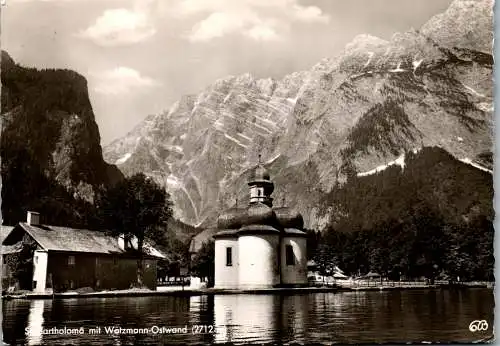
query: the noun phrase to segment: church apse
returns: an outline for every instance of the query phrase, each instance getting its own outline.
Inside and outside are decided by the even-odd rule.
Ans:
[[[271,180],[268,170],[261,164],[259,159],[259,163],[252,171],[248,182],[250,197],[249,204],[244,208],[233,207],[220,214],[218,221],[219,232],[214,235],[215,241],[215,288],[236,289],[246,289],[267,288],[285,286],[302,286],[307,285],[306,233],[302,231],[303,223],[302,216],[283,206],[277,208],[273,208],[273,200],[271,196],[274,190],[274,184]]]

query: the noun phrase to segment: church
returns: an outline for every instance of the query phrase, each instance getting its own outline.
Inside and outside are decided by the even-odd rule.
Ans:
[[[278,207],[273,207],[273,200],[271,196],[274,190],[274,185],[270,178],[269,172],[262,164],[259,157],[259,164],[252,170],[248,184],[250,197],[249,204],[243,208],[234,207],[225,211],[219,216],[217,225],[218,231],[214,236],[215,242],[215,269],[214,288],[227,289],[254,289],[263,288],[307,286],[307,271],[306,234],[303,230],[303,219],[301,215],[284,206]]]

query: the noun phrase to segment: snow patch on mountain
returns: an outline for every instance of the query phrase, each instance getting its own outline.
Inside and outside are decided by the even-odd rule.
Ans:
[[[233,137],[225,133],[224,136],[228,139],[240,146],[244,148],[248,148],[248,146],[240,142],[240,141]]]
[[[463,85],[464,87],[475,95],[481,97],[485,97],[483,98],[487,97],[483,94],[478,92],[474,89],[471,87],[464,84]]]
[[[279,152],[278,154],[277,154],[265,162],[265,164],[271,164],[278,159],[281,155]]]
[[[493,174],[493,171],[472,161],[470,158],[464,158],[459,160],[464,163],[465,163],[483,171],[487,172],[491,174]]]
[[[416,60],[412,62],[413,70],[415,72],[417,68],[421,65],[424,59],[419,59],[421,60]]]
[[[494,108],[493,103],[484,102],[476,104],[476,107],[481,110],[485,112],[493,112]]]
[[[388,72],[396,73],[400,72],[404,72],[405,70],[401,68],[401,63],[400,61],[395,69],[388,70],[390,71]]]
[[[370,63],[372,59],[375,54],[374,52],[368,52],[369,57],[367,61],[363,67],[367,67]]]
[[[405,165],[405,154],[403,154],[395,160],[388,163],[384,165],[381,165],[371,170],[366,172],[362,172],[357,174],[358,177],[366,176],[375,174],[385,170],[386,169],[391,166],[397,165],[404,169]]]
[[[171,174],[167,177],[166,181],[167,185],[174,188],[179,187],[180,183],[178,178],[175,175]]]
[[[115,161],[115,164],[118,165],[125,163],[132,155],[132,153],[127,153]]]
[[[238,133],[236,134],[243,138],[249,141],[253,141],[251,140],[253,139],[241,133]]]

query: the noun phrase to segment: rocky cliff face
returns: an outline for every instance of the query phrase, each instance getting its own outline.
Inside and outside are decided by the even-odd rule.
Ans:
[[[4,222],[13,223],[24,219],[27,208],[43,209],[47,204],[60,203],[71,209],[71,204],[76,200],[92,203],[96,190],[124,177],[116,167],[103,161],[98,129],[88,96],[87,83],[84,77],[72,71],[66,70],[40,70],[22,67],[16,64],[6,52],[2,52],[1,70],[2,84],[1,102],[2,110],[2,128],[1,147],[3,188],[2,193],[2,209]]]
[[[320,203],[337,183],[395,160],[402,152],[429,146],[442,148],[458,159],[473,161],[489,156],[492,145],[493,86],[492,81],[492,1],[476,1],[456,0],[446,12],[433,18],[419,30],[396,34],[388,41],[368,35],[357,36],[338,57],[321,61],[310,70],[291,74],[280,80],[254,78],[249,74],[218,80],[199,95],[185,96],[165,113],[150,117],[124,137],[111,143],[104,151],[106,160],[117,165],[126,175],[141,171],[153,176],[167,188],[174,200],[177,218],[192,224],[210,224],[221,208],[234,205],[236,197],[244,204],[247,200],[246,175],[261,153],[269,167],[276,185],[274,196],[277,205],[283,200],[303,214],[307,227],[321,227],[330,217]]]

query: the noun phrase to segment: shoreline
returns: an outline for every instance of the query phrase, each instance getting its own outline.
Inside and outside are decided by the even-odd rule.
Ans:
[[[179,288],[168,290],[121,290],[111,291],[89,292],[82,293],[76,292],[54,293],[33,293],[11,294],[3,294],[2,299],[10,300],[15,299],[63,299],[86,298],[121,297],[161,296],[178,296],[185,297],[207,295],[249,294],[271,294],[275,293],[290,294],[319,293],[349,292],[366,291],[414,290],[443,289],[459,289],[482,288],[494,289],[486,285],[468,285],[426,285],[404,286],[383,286],[361,287],[343,287],[339,286],[331,287],[307,287],[285,288],[245,289],[226,289],[204,288],[203,289]]]

